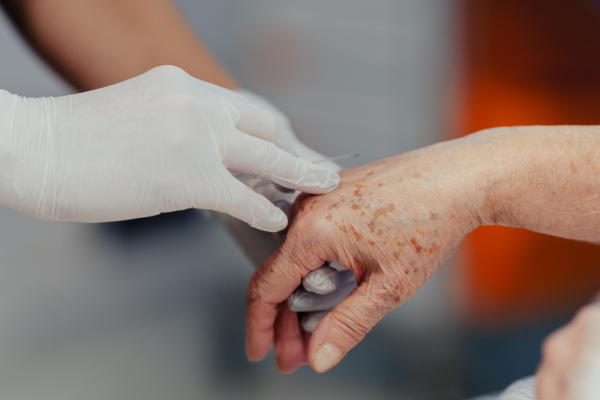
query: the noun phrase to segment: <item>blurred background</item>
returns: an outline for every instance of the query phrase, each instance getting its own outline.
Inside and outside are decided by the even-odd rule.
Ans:
[[[288,377],[276,373],[272,353],[264,363],[249,363],[244,356],[244,313],[246,286],[254,268],[212,216],[194,210],[127,222],[93,225],[39,221],[0,207],[0,398],[5,399],[211,399],[242,397],[249,399],[308,398],[353,399],[357,398],[456,399],[501,389],[517,378],[535,373],[542,338],[565,322],[600,287],[599,248],[506,228],[480,228],[468,237],[453,259],[430,280],[415,298],[388,315],[333,371],[320,375],[305,368]],[[369,0],[305,0],[301,2],[260,0],[176,0],[187,21],[243,86],[270,99],[290,117],[302,142],[328,156],[359,153],[361,157],[341,162],[346,168],[489,127],[534,124],[598,124],[600,100],[600,13],[591,0]],[[32,52],[0,10],[0,87],[22,96],[59,96],[74,91]]]

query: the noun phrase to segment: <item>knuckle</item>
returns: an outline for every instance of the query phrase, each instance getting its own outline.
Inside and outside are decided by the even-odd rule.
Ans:
[[[268,166],[272,164],[276,165],[280,164],[281,155],[276,145],[272,142],[266,141],[256,148],[256,152],[254,156],[256,159],[265,161],[263,163],[261,176],[269,181],[273,172]]]
[[[270,111],[262,108],[256,107],[257,113],[261,118],[261,123],[259,127],[263,133],[264,137],[268,140],[276,142],[280,135],[280,126],[274,114]]]
[[[333,325],[338,332],[334,332],[336,336],[349,339],[356,343],[360,342],[370,330],[367,317],[359,311],[355,309],[343,308],[345,309],[331,311],[330,316]]]
[[[593,304],[582,308],[578,311],[574,320],[577,322],[581,322],[587,325],[596,322],[600,321],[600,308],[597,304]]]
[[[414,294],[418,289],[417,285],[406,278],[396,274],[387,274],[384,279],[381,279],[379,284],[376,285],[372,290],[372,294],[376,302],[389,309],[393,309],[401,304]]]
[[[189,74],[182,69],[178,67],[170,65],[163,65],[152,69],[148,73],[151,78],[152,86],[155,90],[157,94],[168,94],[175,90],[185,90],[187,81],[191,78]]]
[[[545,358],[549,358],[560,348],[562,340],[561,335],[562,330],[553,333],[547,337],[544,341],[542,345],[542,353]]]
[[[151,72],[157,75],[162,79],[171,80],[180,79],[183,77],[188,77],[189,75],[188,73],[179,67],[171,65],[162,65],[152,69]]]
[[[259,276],[256,275],[260,272],[260,267],[251,277],[249,284],[247,293],[246,298],[248,304],[252,304],[253,303],[258,299],[260,298],[260,289]]]
[[[321,237],[325,237],[330,234],[332,229],[332,225],[331,221],[327,219],[327,216],[319,212],[304,214],[298,222],[299,227],[301,227],[302,231],[307,232],[309,236],[317,238]]]

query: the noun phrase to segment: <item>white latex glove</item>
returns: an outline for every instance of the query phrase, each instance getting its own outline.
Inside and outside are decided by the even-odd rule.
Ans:
[[[325,193],[335,188],[340,180],[336,173],[292,156],[289,144],[281,134],[277,121],[270,112],[252,105],[241,95],[193,78],[177,67],[162,66],[124,82],[94,91],[57,98],[22,98],[0,90],[0,203],[40,219],[89,222],[111,221],[150,216],[161,213],[192,208],[210,209],[226,213],[262,230],[277,231],[286,227],[287,217],[277,207],[236,180],[229,172],[252,174],[290,188],[313,193]]]
[[[303,279],[303,285],[287,300],[291,311],[302,312],[301,325],[307,332],[312,332],[318,323],[328,311],[332,309],[348,295],[356,286],[356,280],[353,272],[348,270],[338,262],[328,262],[322,267],[312,272]],[[234,236],[256,267],[262,264],[268,257],[281,244],[283,237],[279,234],[271,235],[254,232],[250,228],[228,218],[220,218],[221,221]],[[311,161],[318,161],[318,165],[337,171],[342,168],[333,161],[323,161],[326,157],[304,145],[296,136],[289,120],[280,110],[267,100],[247,90],[238,90],[238,92],[250,101],[253,105],[270,111],[276,118],[287,143],[293,146],[294,152],[304,159]],[[294,201],[300,192],[285,189],[272,184],[250,176],[237,176],[241,181],[253,190],[270,200],[288,215]]]

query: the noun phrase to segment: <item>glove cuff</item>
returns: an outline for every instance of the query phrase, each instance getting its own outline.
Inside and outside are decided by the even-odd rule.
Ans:
[[[13,198],[15,193],[14,182],[14,164],[15,160],[14,153],[14,143],[16,132],[16,118],[20,97],[12,94],[5,90],[0,90],[0,204],[8,206],[14,206],[8,199]]]
[[[12,94],[5,90],[0,89],[0,145],[4,145],[5,138],[13,131],[14,127],[15,118],[18,96]]]

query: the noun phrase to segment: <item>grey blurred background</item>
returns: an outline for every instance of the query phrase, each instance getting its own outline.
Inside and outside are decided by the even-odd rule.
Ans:
[[[190,211],[130,222],[90,225],[39,221],[0,207],[0,399],[212,399],[240,397],[248,399],[312,398],[349,399],[367,398],[448,399],[461,398],[460,357],[457,329],[448,305],[444,267],[415,298],[391,314],[333,371],[320,375],[305,368],[288,377],[276,373],[272,354],[263,363],[249,363],[244,356],[244,309],[246,286],[253,268],[225,231],[206,213]],[[178,4],[191,25],[244,87],[268,97],[290,117],[302,142],[329,156],[358,152],[361,157],[341,162],[347,167],[423,146],[449,136],[451,107],[446,103],[456,80],[456,12],[452,2],[433,0],[305,0],[300,2],[260,0],[178,0]],[[4,17],[0,14],[0,87],[23,96],[57,96],[74,92],[31,51]]]

